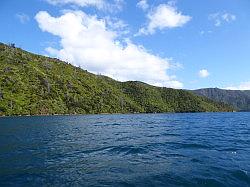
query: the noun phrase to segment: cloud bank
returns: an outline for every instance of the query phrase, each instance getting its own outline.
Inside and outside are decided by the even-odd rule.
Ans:
[[[174,76],[170,76],[166,74],[166,71],[170,69],[173,65],[168,60],[152,54],[146,50],[143,46],[137,45],[128,39],[123,41],[117,39],[119,35],[113,30],[108,29],[105,19],[98,19],[97,16],[90,16],[81,11],[74,11],[66,12],[59,17],[54,17],[45,11],[40,11],[35,17],[41,30],[52,34],[60,38],[61,49],[57,49],[50,47],[46,49],[49,54],[69,62],[76,66],[79,66],[94,73],[100,73],[122,81],[133,80],[137,80],[160,86],[179,88],[183,87],[182,83],[176,80]]]

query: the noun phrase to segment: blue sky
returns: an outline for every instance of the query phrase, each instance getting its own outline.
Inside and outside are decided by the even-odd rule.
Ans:
[[[67,0],[0,0],[0,19],[1,23],[0,36],[0,41],[6,43],[13,43],[26,50],[37,53],[60,58],[94,73],[108,75],[115,79],[123,81],[130,80],[140,80],[154,85],[188,89],[192,89],[208,87],[214,87],[234,89],[250,89],[250,78],[249,74],[250,66],[250,0],[205,0],[201,1],[193,0],[178,0],[174,1],[154,0]]]

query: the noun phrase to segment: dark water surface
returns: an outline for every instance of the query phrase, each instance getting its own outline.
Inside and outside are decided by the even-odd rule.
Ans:
[[[73,116],[29,117],[14,117],[0,118],[0,186],[250,186],[250,113],[198,113],[196,114],[153,114],[119,115],[95,115]]]

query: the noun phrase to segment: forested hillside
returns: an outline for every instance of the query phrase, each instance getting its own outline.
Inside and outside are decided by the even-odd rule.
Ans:
[[[12,45],[7,45],[0,43],[0,115],[37,115],[60,114],[82,114],[105,113],[131,113],[178,112],[194,112],[217,111],[233,111],[231,107],[225,104],[215,102],[203,97],[197,96],[187,91],[156,87],[140,82],[133,81],[125,82],[119,82],[105,76],[95,75],[65,62],[55,59],[33,54],[25,51]]]
[[[240,111],[250,111],[250,91],[248,90],[226,90],[215,88],[206,88],[208,89],[204,89],[194,90],[193,93],[194,93],[201,96],[204,96],[215,101],[223,102],[228,104],[232,106],[236,109]]]

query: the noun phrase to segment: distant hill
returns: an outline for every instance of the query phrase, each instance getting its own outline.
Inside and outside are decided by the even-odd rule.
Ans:
[[[204,96],[218,102],[223,102],[230,105],[235,107],[237,110],[242,111],[250,111],[250,90],[240,91],[242,90],[226,90],[215,88],[209,88],[205,89],[201,89],[192,91],[194,93],[201,96]]]
[[[72,65],[54,58],[50,58],[30,53],[23,50],[12,45],[7,45],[0,43],[0,115],[37,115],[60,114],[83,114],[106,113],[131,113],[178,112],[198,112],[221,111],[233,111],[231,107],[225,104],[215,102],[204,97],[201,97],[187,91],[152,86],[141,82],[132,81],[126,82],[118,82],[108,77],[95,75]]]

